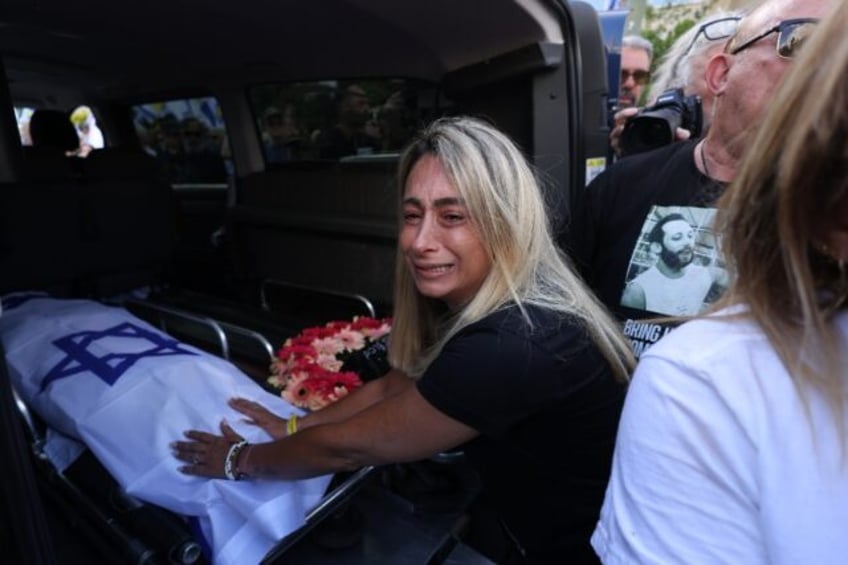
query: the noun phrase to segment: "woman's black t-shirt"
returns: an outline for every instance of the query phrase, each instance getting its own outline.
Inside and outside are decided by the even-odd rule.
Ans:
[[[479,474],[485,492],[498,509],[504,522],[526,551],[530,562],[576,563],[596,560],[588,542],[596,523],[609,476],[617,426],[626,388],[614,379],[608,365],[582,326],[565,315],[533,306],[526,308],[534,325],[530,326],[515,305],[508,306],[463,329],[452,338],[416,384],[423,397],[441,412],[477,430],[481,435],[462,447]]]

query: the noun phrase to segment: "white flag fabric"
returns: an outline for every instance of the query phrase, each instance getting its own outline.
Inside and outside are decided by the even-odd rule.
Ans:
[[[265,390],[230,363],[178,341],[125,311],[90,301],[30,297],[7,301],[0,320],[0,332],[13,385],[33,410],[58,431],[83,441],[129,494],[182,515],[197,517],[217,565],[257,563],[280,539],[303,524],[306,512],[321,500],[331,478],[327,476],[301,481],[260,480],[232,481],[189,477],[176,470],[182,464],[172,456],[169,444],[190,428],[218,432],[222,417],[250,442],[269,441],[264,431],[241,422],[242,416],[226,405],[229,398],[237,396],[251,399],[284,416],[300,411]]]

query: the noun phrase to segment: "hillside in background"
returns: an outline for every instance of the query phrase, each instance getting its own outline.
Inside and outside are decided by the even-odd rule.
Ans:
[[[666,34],[670,33],[683,22],[691,22],[689,27],[706,15],[712,12],[730,9],[731,0],[704,0],[706,1],[682,4],[669,4],[658,6],[649,5],[646,9],[644,18],[641,27],[643,33],[650,31],[657,34]]]
[[[667,0],[663,2],[653,2],[645,3],[634,1],[629,2],[630,15],[627,27],[627,33],[636,33],[644,36],[653,43],[655,52],[654,67],[675,40],[693,26],[702,18],[708,14],[723,10],[732,10],[746,8],[757,4],[757,0],[706,0],[676,3]]]

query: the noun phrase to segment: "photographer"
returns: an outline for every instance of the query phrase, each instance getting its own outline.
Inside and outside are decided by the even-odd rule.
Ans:
[[[650,78],[650,69],[653,57],[653,46],[651,42],[639,35],[627,35],[622,38],[620,61],[620,72],[618,108],[635,107],[641,100],[644,88]]]
[[[620,160],[593,180],[573,215],[569,233],[563,243],[586,280],[600,298],[624,323],[624,330],[638,354],[668,331],[666,327],[639,321],[656,316],[658,312],[622,304],[625,287],[634,266],[646,267],[656,260],[639,240],[644,227],[657,221],[658,208],[674,206],[702,218],[698,242],[709,242],[696,249],[699,256],[710,256],[713,264],[722,264],[706,215],[714,213],[714,202],[735,175],[737,166],[761,120],[762,114],[807,36],[815,31],[815,23],[792,19],[821,17],[833,0],[767,0],[739,22],[737,31],[721,52],[713,56],[706,65],[705,82],[710,94],[715,97],[711,125],[704,139],[680,142]],[[704,299],[708,303],[717,298],[717,292]]]

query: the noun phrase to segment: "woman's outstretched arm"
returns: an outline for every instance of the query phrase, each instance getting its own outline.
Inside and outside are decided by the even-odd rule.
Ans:
[[[439,411],[423,398],[415,386],[405,385],[404,390],[369,405],[354,403],[359,409],[348,418],[326,423],[313,423],[307,428],[292,435],[266,443],[249,445],[240,451],[238,460],[234,462],[238,472],[258,478],[298,479],[334,472],[352,470],[368,465],[419,460],[465,443],[478,435],[477,431]],[[185,433],[187,440],[173,443],[174,456],[187,463],[180,470],[187,474],[218,478],[224,476],[224,463],[233,443],[240,440],[233,430],[223,422],[222,436],[194,430]]]
[[[398,370],[392,369],[384,376],[369,382],[351,392],[349,395],[323,409],[298,418],[297,429],[303,430],[314,425],[343,421],[381,400],[398,394],[410,387],[414,386],[414,381]],[[287,421],[271,412],[259,403],[241,398],[233,398],[229,403],[231,407],[246,416],[245,422],[261,427],[275,439],[281,439],[287,435]]]

